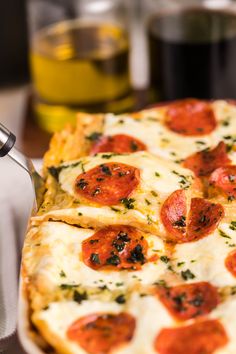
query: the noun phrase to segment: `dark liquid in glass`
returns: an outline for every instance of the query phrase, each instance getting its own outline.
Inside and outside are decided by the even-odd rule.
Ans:
[[[148,32],[150,55],[151,86],[154,100],[170,100],[188,97],[207,98],[236,98],[236,14],[220,11],[215,11],[199,9],[193,9],[183,12],[154,15],[150,20],[148,26]]]

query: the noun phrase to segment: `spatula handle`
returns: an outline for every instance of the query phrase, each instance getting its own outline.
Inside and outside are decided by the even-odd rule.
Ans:
[[[9,151],[11,150],[15,143],[16,139],[15,135],[12,133],[0,123],[0,157],[2,157],[8,154]]]

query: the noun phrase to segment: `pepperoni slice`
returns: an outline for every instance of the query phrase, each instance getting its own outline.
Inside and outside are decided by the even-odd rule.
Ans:
[[[75,321],[69,328],[67,332],[67,336],[70,340],[75,341],[87,352],[90,354],[105,354],[109,353],[123,344],[128,342],[132,339],[135,328],[135,320],[133,316],[127,313],[113,314],[98,314],[94,313],[83,317]]]
[[[210,176],[209,181],[209,185],[213,187],[221,192],[225,193],[229,198],[234,199],[236,198],[236,166],[224,166],[226,167],[221,167],[215,170]]]
[[[181,242],[186,234],[186,217],[187,211],[185,191],[181,189],[182,190],[177,190],[172,193],[165,201],[161,209],[161,214],[160,214],[162,222],[164,225],[169,235],[168,240],[175,242]]]
[[[224,142],[220,142],[215,148],[211,150],[207,149],[204,150],[196,153],[190,156],[184,161],[183,166],[191,170],[195,173],[196,176],[206,176],[213,172],[216,169],[223,166],[230,164],[231,160],[228,158],[227,153],[226,145]]]
[[[218,349],[226,345],[228,341],[227,335],[224,328],[221,323],[217,320],[206,320],[204,321],[196,322],[193,324],[187,326],[174,328],[165,328],[161,330],[159,334],[156,338],[154,344],[155,350],[160,354],[181,354],[185,353],[192,354],[212,354]]]
[[[235,250],[231,252],[230,252],[226,259],[225,260],[225,265],[229,272],[235,277],[236,277],[236,250]]]
[[[142,235],[142,233],[136,229],[132,227],[116,225],[117,226],[110,226],[100,230],[90,237],[82,242],[82,257],[85,264],[93,269],[110,268],[118,270],[121,269],[126,269],[139,270],[146,261],[148,246],[147,242]]]
[[[138,139],[128,135],[124,134],[115,134],[117,135],[110,136],[106,136],[96,141],[92,148],[90,153],[93,155],[97,153],[106,152],[111,152],[120,154],[125,153],[130,153],[138,151],[142,151],[147,150],[147,148],[145,144]]]
[[[214,231],[223,217],[224,215],[224,207],[220,204],[215,204],[208,201],[202,198],[193,198],[191,201],[188,224],[187,229],[188,238],[190,241],[194,241],[207,235]]]
[[[165,123],[169,129],[176,133],[186,136],[200,136],[208,134],[212,132],[216,128],[217,124],[214,113],[212,109],[210,104],[206,102],[194,99],[187,99],[185,100],[177,101],[170,104],[167,110]]]
[[[140,172],[138,168],[121,163],[116,163],[112,162],[110,163],[106,163],[95,167],[87,172],[80,174],[77,178],[75,184],[75,189],[76,193],[82,196],[91,201],[98,203],[102,205],[114,205],[120,203],[124,199],[130,196],[130,195],[138,185],[140,180]]]
[[[185,284],[177,286],[171,287],[158,286],[157,290],[157,294],[160,300],[169,311],[172,315],[176,319],[181,321],[190,319],[199,316],[207,314],[213,310],[217,306],[219,302],[219,297],[216,288],[207,282],[199,282],[197,283]]]
[[[190,211],[186,217],[187,212],[185,192],[184,190],[177,190],[170,195],[165,201],[162,206],[160,215],[163,224],[167,232],[167,240],[173,242],[180,243],[196,241],[214,231],[220,221],[224,215],[224,209],[222,205],[212,203],[202,198],[192,198],[191,200]]]

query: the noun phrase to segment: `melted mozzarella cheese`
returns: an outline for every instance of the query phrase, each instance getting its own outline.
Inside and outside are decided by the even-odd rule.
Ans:
[[[33,315],[33,319],[36,324],[45,335],[50,331],[51,335],[48,339],[49,343],[55,345],[60,353],[63,345],[64,350],[63,353],[78,354],[86,353],[78,344],[68,339],[66,335],[67,329],[74,321],[83,316],[99,312],[108,312],[116,314],[120,312],[124,311],[133,315],[136,321],[136,326],[132,341],[112,351],[112,354],[156,354],[153,345],[156,336],[163,327],[173,326],[173,321],[168,313],[159,301],[155,297],[151,296],[140,297],[140,295],[134,293],[128,303],[124,305],[119,305],[114,302],[106,303],[98,301],[84,301],[79,305],[74,302],[70,302],[52,303],[46,311],[41,311]]]
[[[159,260],[152,262],[148,262],[143,265],[141,270],[135,271],[130,271],[94,270],[86,265],[82,260],[81,247],[84,240],[93,235],[95,231],[78,228],[59,222],[45,222],[39,227],[38,232],[40,239],[40,253],[37,246],[39,239],[29,235],[28,240],[25,245],[24,258],[24,263],[27,268],[28,276],[33,279],[43,281],[45,285],[44,291],[50,292],[58,288],[63,284],[76,285],[78,284],[84,287],[94,287],[105,286],[111,290],[122,290],[137,285],[149,285],[156,281],[163,275],[166,270],[167,264]],[[165,254],[163,242],[159,237],[148,234],[143,234],[148,243],[148,252],[147,257],[149,258],[155,255],[161,256]]]
[[[222,140],[230,144],[232,139],[228,137],[236,138],[236,106],[225,101],[221,100],[212,103],[212,107],[214,111],[218,125],[216,129],[212,133],[205,136],[184,136],[170,131],[164,124],[164,119],[166,108],[162,107],[158,108],[145,110],[140,113],[140,120],[128,115],[118,116],[112,114],[108,114],[105,116],[104,135],[127,134],[137,138],[147,145],[148,151],[162,157],[173,161],[177,161],[183,159],[192,154],[208,147],[214,147]]]
[[[235,354],[236,352],[236,340],[235,336],[236,320],[236,315],[235,317],[236,309],[236,298],[232,297],[226,301],[221,304],[219,304],[215,310],[210,314],[210,317],[215,318],[220,320],[220,321],[223,325],[226,331],[229,340],[228,344],[221,349],[217,351],[216,350],[216,354]]]
[[[121,222],[133,226],[141,227],[145,230],[159,233],[163,232],[163,228],[159,221],[159,214],[160,206],[169,195],[174,191],[181,188],[189,188],[189,193],[198,194],[198,190],[191,189],[191,186],[194,181],[193,173],[188,170],[150,154],[146,152],[139,152],[132,154],[113,156],[108,160],[103,158],[103,154],[93,157],[89,157],[82,159],[80,163],[73,162],[64,166],[59,175],[59,182],[62,189],[79,201],[77,209],[65,209],[56,211],[52,211],[48,214],[44,214],[44,217],[53,217],[58,219],[59,215],[62,220],[68,220],[70,215],[74,220],[77,219],[82,226],[89,226],[88,219],[92,225],[104,224],[104,220],[109,223],[110,218],[112,223],[117,223]],[[87,171],[106,162],[119,162],[136,167],[140,170],[140,184],[132,193],[129,197],[133,199],[133,209],[129,210],[123,204],[115,205],[115,209],[105,206],[94,207],[91,202],[79,199],[79,195],[76,194],[74,186],[76,178],[84,171]],[[95,215],[100,217],[94,218]]]
[[[176,249],[173,258],[175,259],[173,268],[177,273],[181,274],[181,271],[186,271],[188,268],[195,277],[189,280],[192,282],[201,281],[208,281],[215,285],[220,287],[227,286],[232,286],[236,285],[236,280],[226,268],[225,265],[225,260],[228,254],[234,249],[236,249],[236,232],[229,228],[229,224],[225,223],[222,223],[219,228],[214,233],[195,242],[193,242],[176,245]]]

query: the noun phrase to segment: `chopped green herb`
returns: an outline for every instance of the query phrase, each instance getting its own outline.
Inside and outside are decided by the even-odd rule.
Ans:
[[[110,207],[111,211],[112,209],[113,211],[118,213],[119,211],[120,213],[120,210],[114,207]]]
[[[168,263],[170,260],[170,258],[166,256],[164,256],[164,255],[160,257],[160,260],[165,263]]]
[[[90,244],[94,244],[99,242],[99,239],[93,239],[89,241]]]
[[[186,263],[183,261],[182,262],[178,262],[177,265],[177,267],[180,267]]]
[[[60,276],[61,277],[66,277],[66,275],[64,271],[62,270],[61,269]]]
[[[147,199],[145,199],[146,204],[149,205],[152,203]]]
[[[167,288],[167,284],[165,280],[162,279],[158,280],[156,283],[155,281],[153,285],[159,286],[163,286],[163,287]]]
[[[150,216],[148,214],[147,217],[148,224],[152,224],[154,222]]]
[[[135,200],[134,198],[123,198],[119,201],[128,209],[134,209],[134,204],[132,204],[136,201]]]
[[[152,189],[151,194],[155,197],[157,197],[159,195],[154,191]]]
[[[159,172],[155,172],[155,176],[158,177],[160,177],[161,176]]]
[[[142,264],[144,264],[146,260],[145,259],[143,252],[143,247],[139,244],[135,246],[133,250],[131,250],[130,254],[130,258],[129,256],[128,261],[131,263],[138,263],[138,262]]]
[[[229,202],[231,202],[235,200],[235,197],[233,195],[229,195],[231,196],[227,196],[229,197],[227,198]]]
[[[122,294],[120,295],[115,298],[115,301],[119,304],[124,304],[126,301],[125,296]]]
[[[184,280],[193,279],[195,278],[195,275],[188,269],[184,271],[181,271],[181,275]]]
[[[79,180],[76,184],[76,188],[77,187],[82,190],[84,190],[88,184],[87,180],[86,182],[85,179],[82,178],[80,179]]]
[[[108,166],[104,164],[101,164],[100,167],[101,167],[101,171],[105,174],[111,176],[112,174]]]
[[[197,141],[194,143],[201,145],[205,145],[207,143],[203,141]]]
[[[229,121],[230,117],[227,117],[226,119],[221,122],[222,126],[229,126],[230,122]]]
[[[122,282],[117,282],[115,285],[118,287],[123,286],[125,284]]]
[[[119,256],[115,255],[113,255],[106,260],[106,264],[110,265],[114,265],[115,266],[119,265],[121,261],[120,260]]]
[[[60,287],[62,290],[69,290],[75,288],[79,286],[78,284],[61,284]]]
[[[88,299],[88,295],[86,291],[85,291],[81,293],[79,291],[75,290],[73,294],[73,300],[78,303],[81,304],[81,302]]]
[[[218,232],[220,236],[228,239],[231,239],[231,237],[225,233],[225,232],[220,229],[218,229]]]
[[[100,264],[100,262],[99,255],[96,253],[92,253],[90,257],[90,261],[95,264]]]
[[[236,221],[231,221],[229,228],[234,231],[236,231]]]
[[[78,216],[82,216],[83,214],[80,212],[78,212]]]

